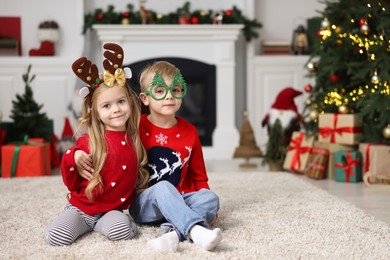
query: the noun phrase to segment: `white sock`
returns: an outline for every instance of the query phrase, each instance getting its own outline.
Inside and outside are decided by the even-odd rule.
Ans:
[[[190,232],[190,236],[194,243],[200,246],[204,249],[209,251],[213,249],[219,244],[222,239],[222,232],[220,228],[216,228],[212,230],[211,230],[199,225],[195,225],[191,228]]]
[[[175,231],[171,231],[171,232],[166,233],[159,237],[155,239],[148,241],[147,245],[152,248],[160,251],[167,252],[176,252],[178,247],[179,242],[179,238],[176,232]]]

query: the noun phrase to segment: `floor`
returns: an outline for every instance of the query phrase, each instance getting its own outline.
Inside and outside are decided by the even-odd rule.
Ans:
[[[295,175],[295,176],[316,186],[343,200],[347,201],[364,210],[368,215],[372,215],[378,219],[390,224],[390,185],[378,187],[372,186],[368,186],[362,182],[358,183],[344,183],[336,182],[333,180],[328,179],[320,180],[315,180],[302,175]],[[263,166],[254,160],[250,162],[257,165],[257,167],[249,169],[241,168],[240,165],[244,161],[240,159],[233,159],[231,160],[224,160],[206,161],[206,165],[207,171],[220,172],[222,173],[228,171],[253,171],[254,169],[260,171],[267,171],[267,167]],[[60,174],[58,169],[53,172],[53,174]],[[293,173],[285,173],[289,175]]]
[[[351,203],[362,209],[368,214],[374,216],[378,219],[390,224],[390,186],[368,186],[362,182],[358,183],[340,183],[330,179],[320,180],[312,179],[302,175],[295,175],[298,177],[320,188],[325,190],[339,198]],[[220,172],[236,170],[247,170],[238,166],[243,162],[239,159],[232,159],[234,160],[218,161],[206,161],[206,167],[208,171],[215,171]],[[268,169],[256,162],[258,168],[254,168],[260,171],[265,171]],[[253,172],[253,169],[249,169]]]

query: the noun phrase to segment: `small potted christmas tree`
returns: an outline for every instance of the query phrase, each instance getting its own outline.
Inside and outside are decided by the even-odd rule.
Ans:
[[[30,137],[37,138],[35,137],[43,138],[47,141],[50,141],[52,132],[53,132],[52,125],[52,121],[48,119],[46,113],[40,111],[44,105],[40,105],[33,99],[33,93],[32,89],[30,85],[36,76],[34,75],[30,78],[31,65],[29,65],[26,74],[23,74],[23,80],[25,84],[25,91],[23,95],[16,94],[16,100],[12,101],[13,106],[10,117],[13,121],[12,126],[12,134],[14,141],[18,141],[23,140],[24,136],[28,135]]]
[[[287,149],[285,145],[283,128],[279,119],[277,119],[275,123],[271,126],[269,133],[269,137],[268,142],[266,147],[266,151],[262,161],[263,165],[267,164],[270,171],[281,171],[282,167],[286,154]]]

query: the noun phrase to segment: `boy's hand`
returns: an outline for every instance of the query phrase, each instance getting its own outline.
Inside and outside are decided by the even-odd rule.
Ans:
[[[94,169],[92,167],[92,159],[91,155],[88,154],[81,150],[76,150],[74,153],[74,157],[77,168],[78,174],[83,178],[89,181],[92,180],[93,176]]]

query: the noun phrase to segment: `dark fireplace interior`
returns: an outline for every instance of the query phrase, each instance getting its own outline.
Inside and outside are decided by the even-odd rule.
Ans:
[[[188,87],[186,96],[183,99],[182,105],[177,114],[185,119],[197,127],[198,132],[202,146],[212,146],[212,134],[215,128],[216,122],[216,69],[215,65],[211,65],[191,59],[160,57],[162,58],[157,58],[145,60],[123,66],[131,68],[134,77],[127,82],[136,93],[140,93],[139,78],[139,74],[145,66],[159,60],[164,60],[169,62],[178,67],[187,83]],[[147,108],[143,107],[141,112],[148,113]]]

